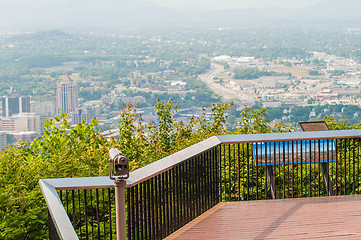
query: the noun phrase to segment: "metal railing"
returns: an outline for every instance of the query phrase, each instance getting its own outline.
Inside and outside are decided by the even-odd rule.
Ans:
[[[308,197],[334,195],[361,194],[360,175],[360,146],[361,130],[342,130],[337,131],[303,132],[263,134],[215,136],[130,173],[126,186],[127,239],[162,239],[222,201],[262,200],[262,199]],[[109,177],[50,179],[40,180],[40,184],[49,209],[50,216],[60,239],[115,239],[114,186]]]

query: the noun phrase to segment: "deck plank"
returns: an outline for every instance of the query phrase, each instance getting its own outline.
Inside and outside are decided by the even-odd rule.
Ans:
[[[361,195],[354,196],[338,196],[295,199],[277,200],[250,201],[246,202],[230,202],[220,203],[173,234],[166,238],[168,240],[174,239],[181,240],[220,239],[218,240],[239,239],[361,239]]]

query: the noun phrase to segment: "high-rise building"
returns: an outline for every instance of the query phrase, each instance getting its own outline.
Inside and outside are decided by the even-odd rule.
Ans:
[[[67,75],[64,77],[60,83],[57,83],[56,102],[56,112],[59,113],[62,111],[67,113],[71,113],[75,111],[78,107],[78,88],[76,83]]]
[[[2,97],[2,116],[5,117],[9,117],[15,114],[22,113],[26,113],[30,112],[30,97],[28,96],[24,97],[24,96],[21,97],[19,96],[14,95],[10,97]]]

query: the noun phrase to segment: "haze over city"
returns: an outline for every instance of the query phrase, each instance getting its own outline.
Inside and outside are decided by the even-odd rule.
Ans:
[[[201,0],[193,1],[137,0],[130,1],[122,0],[107,0],[101,1],[91,0],[63,1],[49,1],[41,0],[31,1],[19,0],[13,1],[5,0],[0,2],[0,30],[17,30],[64,28],[85,27],[89,28],[100,27],[162,27],[177,26],[234,25],[246,23],[295,23],[299,24],[306,23],[312,24],[322,22],[338,23],[351,21],[356,22],[360,20],[361,1],[351,0],[340,1],[336,0],[296,1],[275,0],[271,1],[262,0],[254,1],[247,0],[241,1],[230,0],[226,1],[211,1]]]

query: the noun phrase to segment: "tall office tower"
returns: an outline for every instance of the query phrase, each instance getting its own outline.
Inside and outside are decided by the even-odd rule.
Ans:
[[[24,97],[21,97],[17,95],[13,95],[10,97],[3,97],[2,100],[2,116],[5,117],[9,117],[13,115],[14,114],[22,113],[26,113],[30,112],[30,97],[28,96]]]
[[[62,111],[67,113],[71,113],[75,111],[78,107],[78,88],[76,83],[67,75],[66,74],[60,83],[57,83],[56,102],[56,112],[59,113]]]

